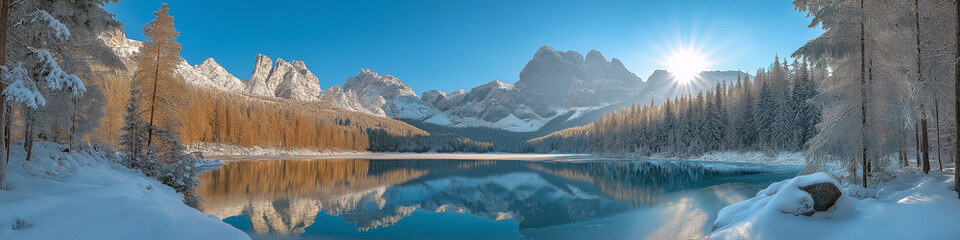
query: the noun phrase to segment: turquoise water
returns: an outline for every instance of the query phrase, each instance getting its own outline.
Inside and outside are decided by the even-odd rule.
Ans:
[[[622,239],[701,238],[709,232],[717,212],[724,206],[750,198],[759,190],[773,182],[792,177],[799,171],[800,167],[739,164],[609,160],[574,161],[392,160],[312,160],[246,161],[231,164],[199,174],[204,184],[199,192],[206,202],[197,207],[203,212],[217,216],[256,239]]]

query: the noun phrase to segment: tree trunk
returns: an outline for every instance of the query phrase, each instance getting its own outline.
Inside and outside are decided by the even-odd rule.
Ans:
[[[148,138],[147,147],[151,146],[152,141],[152,137],[154,126],[155,103],[158,94],[157,92],[158,88],[159,74],[161,47],[158,41],[156,48],[157,47],[156,57],[155,62],[155,76],[153,84],[153,89],[151,101],[149,125],[148,132]]]
[[[9,0],[0,0],[0,65],[5,65],[6,61],[6,54],[7,32],[8,32],[7,25],[9,17]],[[9,148],[4,148],[0,153],[0,190],[4,190],[7,189],[6,184],[6,173],[9,160]],[[8,123],[5,110],[6,106],[6,97],[0,97],[0,126],[7,127]],[[10,137],[4,136],[0,138],[0,146],[4,146],[8,144],[5,140]],[[0,81],[0,89],[5,89],[6,87],[1,78]]]
[[[924,102],[921,96],[919,105],[920,111],[919,113],[921,118],[921,133],[922,141],[921,139],[922,161],[922,170],[925,174],[929,173],[929,150],[928,127],[928,121],[924,106]],[[919,11],[919,0],[915,0],[915,18],[916,30],[917,72],[917,80],[920,86],[922,92],[924,89],[923,80],[922,61],[921,34]]]
[[[868,185],[867,180],[867,147],[867,143],[866,110],[866,106],[867,102],[866,97],[865,54],[865,19],[861,19],[860,28],[860,44],[861,60],[860,58],[861,66],[861,115],[862,119],[861,132],[862,158],[862,185],[865,189]],[[860,0],[860,5],[862,11],[864,8],[864,0]]]
[[[68,149],[72,150],[71,148],[74,146],[75,142],[75,138],[78,122],[78,114],[79,110],[77,109],[77,105],[79,100],[78,97],[71,97],[72,110],[73,110],[71,117],[71,122],[68,139],[68,143],[69,148]]]
[[[922,167],[921,166],[921,159],[920,161],[921,155],[921,149],[919,129],[921,129],[915,123],[915,141],[916,149],[915,160],[918,168]]]
[[[955,151],[954,155],[955,173],[955,191],[960,192],[960,168],[956,167],[960,164],[960,0],[955,3],[957,17],[956,18],[957,23],[955,31],[957,35],[956,43],[957,47],[955,50],[955,75],[956,79],[954,88],[955,92],[954,98],[955,102],[955,120],[955,126],[958,126],[955,132],[955,145],[954,149]]]
[[[941,127],[939,119],[939,104],[938,99],[934,98],[935,107],[935,111],[936,131],[937,147],[938,166],[940,171],[943,171],[942,153],[941,148],[942,150],[940,131]]]
[[[26,152],[25,162],[29,162],[32,156],[33,144],[35,136],[34,132],[35,124],[35,110],[29,109],[25,109],[24,113],[26,114],[26,118],[24,132],[23,131],[24,137],[24,148]]]
[[[3,125],[3,136],[4,146],[5,152],[9,153],[12,144],[11,137],[12,109],[12,105],[6,105],[3,110],[4,114],[3,115],[3,120],[6,124]],[[5,159],[9,163],[10,154],[6,154]]]
[[[930,168],[929,153],[928,125],[926,118],[921,118],[921,140],[922,142],[921,147],[923,155],[922,163],[922,170],[925,174],[929,173]]]

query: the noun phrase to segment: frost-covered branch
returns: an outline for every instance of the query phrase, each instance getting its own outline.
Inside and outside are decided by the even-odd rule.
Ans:
[[[41,66],[39,70],[41,75],[46,75],[45,79],[47,82],[49,88],[55,90],[66,89],[70,90],[72,95],[79,96],[83,94],[86,90],[86,89],[82,81],[75,75],[64,72],[53,57],[53,56],[47,49],[31,49],[37,56]]]
[[[44,105],[45,105],[45,100],[34,82],[30,77],[26,69],[22,65],[22,63],[18,63],[13,69],[10,69],[6,66],[0,66],[0,70],[4,76],[4,80],[8,82],[8,86],[2,92],[6,99],[22,103],[31,108],[36,109]]]
[[[37,10],[34,17],[29,21],[32,23],[43,22],[54,31],[56,38],[64,41],[69,40],[70,32],[68,28],[62,23],[46,11],[44,10]]]

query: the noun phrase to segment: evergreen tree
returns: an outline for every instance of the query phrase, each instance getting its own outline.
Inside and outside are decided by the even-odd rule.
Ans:
[[[769,149],[772,133],[770,128],[774,121],[774,115],[775,102],[772,93],[769,88],[767,82],[762,82],[753,110],[754,120],[753,128],[757,130],[757,137],[755,141],[755,146],[760,149]]]
[[[167,130],[176,128],[172,123],[167,122],[162,129],[156,129],[156,135],[158,142],[154,146],[157,159],[163,166],[156,177],[164,184],[172,187],[177,191],[184,194],[191,194],[199,184],[196,178],[196,174],[193,169],[197,162],[197,160],[185,153],[185,148],[178,132]]]
[[[159,172],[160,168],[153,152],[147,144],[148,139],[147,136],[150,127],[143,118],[140,108],[140,99],[141,90],[131,87],[130,97],[126,106],[126,113],[124,116],[124,124],[121,129],[122,133],[119,139],[119,152],[122,156],[122,164],[128,168],[141,170],[145,174],[149,176],[154,176]]]
[[[792,100],[796,108],[796,118],[795,122],[797,133],[796,139],[801,149],[811,139],[817,134],[816,126],[820,121],[820,114],[815,105],[808,101],[817,95],[815,83],[809,74],[806,61],[803,61],[797,71],[797,80],[794,85],[793,89]]]
[[[755,140],[757,136],[757,128],[754,127],[755,121],[755,116],[754,111],[755,101],[752,89],[752,84],[749,79],[749,76],[744,76],[744,80],[741,89],[742,94],[737,105],[739,115],[741,116],[736,120],[737,132],[740,137],[739,146],[742,149],[751,149],[754,145]]]

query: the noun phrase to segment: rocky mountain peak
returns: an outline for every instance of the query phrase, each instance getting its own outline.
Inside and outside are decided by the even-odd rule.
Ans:
[[[381,75],[369,69],[361,69],[357,75],[348,78],[345,82],[341,91],[333,91],[329,90],[322,95],[322,99],[347,108],[382,116],[401,119],[413,119],[422,120],[440,113],[434,108],[428,104],[415,93],[412,88],[394,76],[385,74]]]
[[[288,62],[281,58],[277,58],[275,64],[268,56],[261,54],[257,54],[254,70],[248,83],[247,91],[251,94],[265,96],[270,96],[295,100],[314,100],[318,99],[322,89],[319,83],[319,79],[309,70],[304,62],[300,61],[292,61]]]
[[[587,65],[592,64],[598,64],[607,63],[607,61],[605,57],[598,51],[594,49],[589,51],[586,56],[585,61]]]

